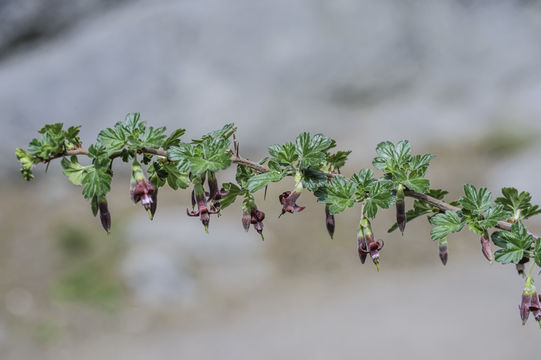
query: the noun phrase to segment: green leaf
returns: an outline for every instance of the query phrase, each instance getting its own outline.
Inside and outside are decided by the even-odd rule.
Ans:
[[[409,169],[413,171],[414,170],[418,170],[425,169],[429,166],[430,160],[436,156],[432,154],[425,154],[423,155],[416,155],[412,157],[410,162],[409,163]]]
[[[468,184],[464,186],[464,190],[465,196],[460,198],[459,202],[464,209],[470,211],[475,214],[479,214],[489,209],[492,205],[491,198],[491,192],[486,188],[481,188],[480,187],[478,191],[473,185]]]
[[[326,162],[334,169],[337,170],[343,167],[344,166],[347,159],[351,152],[352,151],[339,151],[334,154],[328,154],[326,158]]]
[[[246,190],[244,190],[232,183],[225,183],[223,184],[224,190],[229,193],[220,199],[220,207],[222,210],[234,203],[238,195],[246,194]]]
[[[318,202],[323,203],[328,205],[331,214],[337,214],[353,206],[355,202],[353,198],[355,191],[355,184],[349,181],[344,176],[334,176],[329,183],[317,190],[315,194],[318,198]]]
[[[515,222],[511,227],[511,232],[503,231],[499,231],[492,234],[493,243],[503,248],[495,252],[495,260],[503,264],[513,263],[516,264],[524,257],[525,251],[529,251],[532,247],[533,237],[529,235],[526,229],[521,222]]]
[[[403,185],[405,185],[408,189],[421,193],[426,193],[429,189],[430,184],[428,179],[420,178],[408,178],[408,179],[404,181]]]
[[[499,197],[494,201],[497,203],[503,205],[505,210],[508,211],[515,220],[519,220],[526,219],[537,214],[541,213],[541,210],[538,205],[531,205],[531,195],[527,192],[524,191],[519,193],[517,189],[508,187],[510,188],[502,188],[502,193],[503,197]]]
[[[507,219],[509,217],[509,213],[505,211],[503,205],[492,205],[488,210],[483,213],[483,219],[479,221],[479,225],[482,229],[487,230],[493,227],[495,227],[498,221]]]
[[[148,167],[149,180],[153,186],[158,187],[158,188],[162,186],[166,183],[174,190],[187,188],[190,183],[189,177],[187,173],[179,171],[179,170],[176,164],[170,162],[164,163],[161,161],[155,161],[152,165]]]
[[[82,178],[83,191],[82,192],[85,199],[90,199],[94,196],[98,196],[103,195],[110,191],[111,175],[107,173],[102,169],[97,168],[93,167],[89,167],[84,174]]]
[[[86,168],[78,163],[76,156],[72,156],[69,161],[65,156],[62,160],[61,163],[64,173],[73,184],[78,186],[82,185],[83,178]]]
[[[128,113],[125,118],[125,119],[123,127],[128,136],[137,137],[140,133],[144,131],[146,124],[145,122],[140,120],[140,113]]]
[[[162,147],[162,148],[166,150],[173,146],[178,146],[180,143],[180,137],[185,133],[185,129],[177,129],[163,142]]]
[[[180,145],[170,147],[167,152],[167,156],[169,160],[178,162],[177,166],[181,172],[185,172],[189,171],[190,167],[190,159],[197,156],[195,149],[195,147],[189,144],[183,143],[178,144]]]
[[[373,160],[373,166],[386,172],[393,173],[400,168],[408,164],[411,158],[411,146],[408,140],[399,141],[396,146],[391,141],[380,142],[375,149],[379,156]]]
[[[329,138],[321,134],[317,134],[312,138],[310,138],[310,133],[304,132],[299,135],[296,139],[295,149],[300,159],[299,168],[304,169],[310,167],[319,167],[326,159],[326,152],[332,145],[332,140]]]
[[[273,171],[268,172],[255,175],[249,178],[246,185],[247,190],[251,193],[253,193],[266,186],[270,183],[280,181],[284,176],[281,172]]]
[[[386,209],[394,203],[394,197],[391,190],[392,183],[384,180],[380,180],[372,183],[367,187],[368,195],[364,202],[364,213],[367,217],[372,218],[376,216],[378,208],[379,207]]]
[[[355,185],[356,189],[355,193],[356,197],[356,202],[363,202],[367,198],[369,189],[371,185],[378,181],[374,177],[372,170],[368,169],[361,169],[359,174],[354,174],[351,179],[352,183]]]
[[[105,147],[109,155],[121,149],[127,145],[127,135],[121,122],[115,124],[114,128],[107,128],[99,132],[97,142]]]
[[[24,179],[28,181],[32,179],[34,176],[32,171],[33,169],[33,161],[32,156],[28,152],[23,149],[17,147],[16,152],[16,156],[21,165],[21,170],[20,168],[21,174],[22,174]]]
[[[166,127],[161,127],[154,129],[152,126],[145,128],[145,131],[141,135],[139,147],[156,148],[160,148],[164,143],[166,137],[165,133]]]
[[[440,240],[446,238],[449,234],[461,231],[465,224],[462,218],[455,212],[449,210],[444,214],[437,214],[430,219],[431,224],[435,226],[431,229],[431,239],[435,241],[436,240]]]
[[[319,187],[323,186],[328,182],[328,178],[326,174],[309,168],[303,172],[303,187],[307,189],[312,192],[315,192]]]
[[[231,123],[230,124],[226,124],[222,129],[212,131],[203,136],[200,140],[195,140],[191,141],[195,144],[198,144],[210,141],[221,140],[219,141],[227,140],[231,137],[236,130],[237,129],[233,126],[235,125]]]
[[[286,166],[292,165],[294,163],[299,159],[299,155],[296,152],[295,146],[292,142],[288,142],[283,145],[273,145],[269,147],[269,153],[273,158],[274,161],[281,165]],[[271,166],[269,160],[269,167]]]

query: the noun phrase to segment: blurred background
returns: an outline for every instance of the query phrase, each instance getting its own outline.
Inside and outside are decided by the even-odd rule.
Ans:
[[[264,243],[254,231],[242,232],[239,203],[228,209],[220,219],[212,218],[208,236],[196,219],[184,216],[190,192],[161,190],[156,218],[151,224],[144,210],[128,199],[128,167],[118,163],[108,203],[113,217],[113,233],[107,237],[77,188],[62,176],[59,162],[35,170],[36,178],[28,184],[20,176],[14,154],[15,147],[25,147],[44,123],[81,124],[85,146],[93,143],[99,130],[123,119],[127,112],[140,112],[149,125],[188,129],[186,140],[235,121],[242,155],[256,160],[266,155],[266,146],[291,140],[301,131],[322,132],[338,141],[340,150],[353,150],[345,175],[371,164],[378,141],[411,139],[415,153],[435,153],[429,173],[432,187],[449,189],[451,199],[460,197],[463,183],[489,187],[496,196],[503,185],[531,191],[534,203],[540,203],[541,147],[541,1],[531,0],[390,0],[206,1],[138,0],[1,0],[0,5],[0,104],[1,114],[0,198],[0,358],[7,360],[46,359],[298,359],[357,359],[362,356],[381,359],[509,358],[539,353],[539,330],[533,320],[522,328],[517,308],[523,284],[513,266],[489,265],[482,256],[478,238],[466,232],[449,238],[449,263],[442,267],[425,218],[409,223],[404,237],[386,233],[395,213],[385,210],[374,223],[376,237],[385,240],[380,274],[372,264],[360,265],[355,249],[358,208],[338,216],[334,241],[325,232],[323,207],[306,193],[298,200],[307,210],[279,218],[278,194],[292,186],[291,178],[270,188],[266,201],[259,195],[258,205],[266,214]],[[541,232],[541,222],[533,220],[526,223],[533,232]],[[231,171],[218,180],[232,180]]]

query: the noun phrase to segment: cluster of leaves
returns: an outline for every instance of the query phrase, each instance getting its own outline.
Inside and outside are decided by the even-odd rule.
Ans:
[[[363,214],[369,218],[374,218],[377,214],[378,208],[387,209],[396,202],[395,192],[401,186],[420,193],[426,193],[429,189],[429,180],[424,177],[430,161],[433,157],[433,154],[416,155],[412,156],[410,142],[405,140],[399,142],[395,145],[388,141],[378,144],[376,150],[378,155],[373,161],[373,166],[384,172],[382,177],[376,179],[371,169],[363,169],[349,179],[341,176],[336,176],[329,182],[320,187],[316,193],[319,202],[327,204],[332,214],[336,214],[352,207],[357,203],[363,204]]]
[[[29,144],[27,150],[20,148],[16,148],[16,156],[21,165],[21,172],[25,180],[31,180],[34,176],[32,171],[34,164],[42,162],[47,162],[62,155],[67,151],[78,149],[81,145],[81,141],[79,137],[80,126],[72,126],[64,131],[62,123],[57,123],[44,125],[38,132],[42,137],[32,139]]]

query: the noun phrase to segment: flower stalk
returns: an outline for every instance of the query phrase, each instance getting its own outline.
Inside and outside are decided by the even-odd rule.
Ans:
[[[402,234],[403,236],[406,225],[405,199],[404,190],[404,186],[401,184],[399,184],[396,193],[396,218],[398,227]]]

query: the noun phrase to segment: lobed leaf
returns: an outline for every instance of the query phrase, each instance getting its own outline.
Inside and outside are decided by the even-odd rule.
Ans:
[[[459,232],[462,230],[465,224],[462,218],[455,212],[449,210],[442,214],[437,214],[430,219],[431,224],[435,226],[431,229],[431,239],[435,241],[436,240],[440,240],[446,238],[449,234]]]

